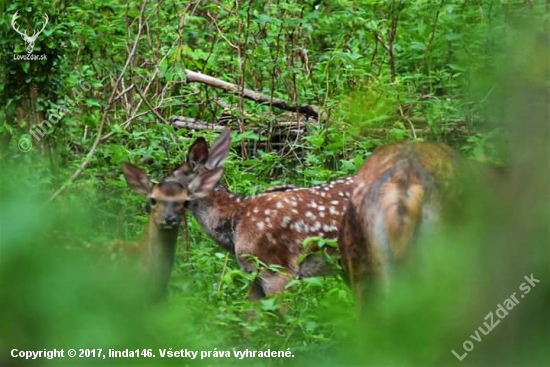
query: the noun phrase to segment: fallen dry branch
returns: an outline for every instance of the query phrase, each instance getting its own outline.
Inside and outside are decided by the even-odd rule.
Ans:
[[[169,124],[177,128],[187,128],[195,130],[211,130],[222,131],[229,128],[228,126],[212,123],[202,120],[194,118],[182,116],[171,116],[168,120]],[[302,122],[290,121],[281,121],[273,124],[272,127],[278,127],[283,128],[296,129],[296,132],[302,133],[305,131],[305,127]],[[256,131],[261,130],[263,127],[255,126],[251,126],[246,128],[247,130]]]
[[[226,126],[210,123],[205,121],[193,118],[182,116],[173,116],[169,118],[169,123],[173,126],[177,128],[187,128],[195,130],[216,130],[221,131],[227,129]]]
[[[219,88],[234,94],[243,96],[244,98],[264,104],[272,105],[272,106],[283,110],[302,113],[308,116],[311,116],[317,119],[319,118],[319,107],[314,105],[306,104],[298,105],[294,105],[282,99],[271,97],[249,89],[239,87],[238,85],[227,82],[202,73],[194,72],[186,69],[186,78],[188,83],[197,82],[205,84],[214,87]]]

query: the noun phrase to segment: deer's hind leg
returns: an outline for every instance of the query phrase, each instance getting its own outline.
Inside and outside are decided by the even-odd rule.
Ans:
[[[290,280],[289,276],[284,273],[280,272],[274,272],[267,270],[262,273],[259,278],[261,279],[262,288],[266,296],[269,296],[275,294],[280,293],[284,291],[286,286]]]
[[[273,272],[269,270],[263,270],[251,283],[249,289],[249,301],[256,301],[265,297],[270,296],[274,294],[280,293],[284,291],[287,283],[289,282],[290,278],[286,275],[282,273]]]
[[[260,299],[264,298],[266,295],[262,285],[260,277],[256,277],[251,283],[249,289],[249,300],[252,301],[257,301]]]

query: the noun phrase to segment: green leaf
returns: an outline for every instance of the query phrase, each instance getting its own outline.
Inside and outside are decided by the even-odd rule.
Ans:
[[[323,280],[319,277],[309,277],[304,279],[304,282],[308,284],[318,286],[322,286],[323,284]]]
[[[410,48],[417,50],[425,51],[426,49],[426,45],[422,43],[418,42],[413,42],[410,44]]]
[[[275,311],[279,309],[279,305],[276,304],[274,298],[269,298],[267,299],[263,299],[260,301],[261,305],[261,308],[265,311]]]
[[[458,33],[449,33],[445,35],[445,39],[448,41],[452,41],[459,40],[463,38],[463,35]]]
[[[101,106],[98,100],[97,99],[93,99],[89,98],[90,99],[86,99],[85,102],[86,106],[91,107],[99,107]]]

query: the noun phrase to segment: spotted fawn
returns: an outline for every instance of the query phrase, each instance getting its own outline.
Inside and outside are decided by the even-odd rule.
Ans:
[[[251,272],[259,270],[251,255],[268,265],[278,265],[281,270],[275,271],[264,269],[259,272],[249,291],[250,300],[255,300],[284,290],[289,280],[300,272],[302,276],[314,276],[329,269],[321,256],[307,257],[303,264],[299,267],[298,260],[305,250],[302,245],[305,237],[316,236],[332,239],[338,238],[340,221],[351,192],[353,177],[348,177],[308,188],[297,188],[290,186],[272,188],[257,195],[249,196],[232,193],[219,183],[209,195],[187,201],[186,206],[205,230],[222,248],[236,255],[239,265],[244,271]],[[220,169],[228,154],[230,146],[230,131],[224,131],[209,149],[204,138],[199,138],[190,146],[185,163],[173,172],[173,178],[183,185],[191,187],[196,176],[212,170]]]

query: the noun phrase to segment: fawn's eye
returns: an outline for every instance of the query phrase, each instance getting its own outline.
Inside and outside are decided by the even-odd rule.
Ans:
[[[150,198],[150,205],[154,206],[157,202],[156,199],[152,198]]]

